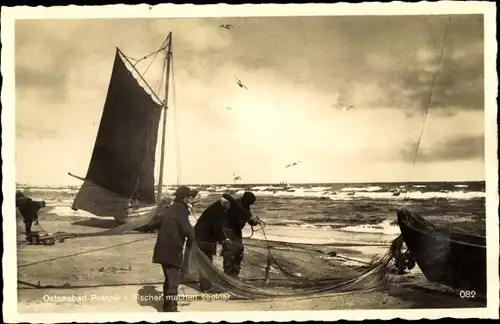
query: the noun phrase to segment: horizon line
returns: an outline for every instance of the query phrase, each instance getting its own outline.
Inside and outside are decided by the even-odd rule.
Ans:
[[[486,182],[486,180],[417,180],[415,181],[378,181],[366,182],[362,181],[342,182],[287,182],[283,183],[269,182],[259,182],[237,183],[203,183],[169,184],[164,184],[162,187],[190,186],[222,186],[220,185],[228,186],[271,185],[309,185],[332,184],[393,184],[410,183],[408,184],[417,183],[419,184],[424,183],[448,183],[481,182]],[[79,187],[82,185],[70,184],[58,184],[44,185],[38,184],[20,183],[16,183],[16,186],[49,187]],[[158,187],[156,183],[155,188]]]

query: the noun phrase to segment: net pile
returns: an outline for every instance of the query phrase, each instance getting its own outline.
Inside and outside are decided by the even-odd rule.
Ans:
[[[186,270],[184,274],[185,278],[195,280],[199,279],[200,275],[206,278],[212,282],[213,286],[236,297],[243,299],[260,299],[285,297],[305,297],[317,295],[325,296],[351,293],[364,292],[382,289],[386,286],[389,281],[390,274],[388,270],[388,266],[392,256],[390,252],[386,253],[383,257],[372,261],[367,267],[363,267],[359,274],[354,275],[350,278],[341,278],[325,277],[311,278],[295,275],[278,264],[277,266],[284,277],[278,281],[271,280],[272,285],[266,285],[264,278],[260,284],[256,282],[247,282],[230,277],[225,274],[213,264],[209,259],[199,248],[195,243],[192,248],[186,255],[187,261]]]
[[[190,251],[185,253],[186,265],[183,275],[185,281],[199,281],[200,277],[208,279],[214,287],[239,299],[295,298],[317,296],[333,296],[343,294],[358,293],[384,289],[390,281],[392,274],[390,270],[390,263],[394,256],[394,252],[390,248],[384,255],[373,260],[365,266],[353,267],[353,271],[343,271],[341,276],[334,276],[330,270],[334,269],[336,265],[324,267],[324,263],[320,263],[325,269],[320,275],[311,263],[306,260],[293,263],[284,255],[280,257],[280,242],[273,242],[271,247],[268,241],[262,241],[255,239],[245,239],[244,244],[246,248],[244,265],[243,263],[242,268],[249,266],[250,259],[258,262],[254,264],[261,273],[263,278],[249,280],[244,277],[237,279],[228,276],[201,251],[198,245],[194,243]],[[137,229],[149,222],[154,214],[154,209],[141,216],[130,218],[127,223],[98,233],[74,233],[75,237],[88,237],[118,235],[137,233]],[[317,260],[325,256],[324,252],[319,251],[313,247],[306,248],[298,244],[281,242],[285,250],[292,248],[308,256],[312,260]],[[279,273],[277,277],[267,279],[264,274],[266,261],[268,268],[272,265]],[[301,274],[296,274],[299,269]]]

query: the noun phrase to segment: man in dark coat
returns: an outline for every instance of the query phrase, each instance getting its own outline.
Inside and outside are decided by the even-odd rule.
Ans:
[[[19,211],[22,216],[25,227],[26,234],[30,234],[32,232],[31,229],[33,223],[38,224],[38,213],[40,209],[46,207],[45,201],[37,201],[25,196],[22,192],[18,191],[16,193],[16,207]]]
[[[155,210],[152,218],[148,223],[135,228],[134,227],[134,231],[145,232],[153,232],[158,230],[160,221],[161,215],[164,209],[168,207],[174,202],[171,198],[167,196],[162,199],[159,203]],[[190,189],[189,203],[188,204],[189,209],[194,209],[194,201],[199,192],[200,191]]]
[[[213,257],[216,253],[217,242],[221,244],[225,239],[222,228],[226,215],[230,207],[230,203],[227,199],[230,195],[224,194],[222,198],[213,203],[206,208],[197,220],[194,229],[197,243],[201,251],[209,258],[212,263]],[[211,282],[200,274],[200,290],[203,292],[209,292],[212,287]]]
[[[163,311],[168,312],[177,312],[177,303],[178,287],[180,283],[180,271],[184,261],[183,256],[184,245],[186,242],[186,249],[190,249],[195,239],[194,232],[189,220],[189,209],[188,205],[191,192],[189,188],[185,186],[181,186],[176,191],[174,201],[171,205],[163,209],[159,214],[159,222],[154,227],[158,228],[158,237],[154,248],[153,259],[153,263],[161,264],[165,277],[163,288],[164,303],[163,307]]]
[[[216,252],[217,243],[224,245],[222,250],[224,272],[234,277],[238,277],[244,250],[242,240],[242,230],[247,223],[254,227],[259,223],[259,219],[251,214],[250,207],[256,200],[255,194],[246,191],[241,198],[235,199],[230,194],[224,194],[221,199],[210,205],[202,214],[199,218],[194,228],[198,246],[207,256],[212,261]],[[212,288],[210,281],[200,275],[200,291],[208,291]]]
[[[257,200],[254,194],[250,192],[245,192],[241,198],[235,199],[229,195],[225,198],[229,201],[230,205],[227,216],[224,219],[222,230],[224,238],[222,245],[223,268],[225,273],[235,278],[238,278],[240,271],[244,255],[244,246],[242,240],[242,230],[247,223],[252,226],[257,226],[260,222],[259,218],[251,214],[250,206]]]

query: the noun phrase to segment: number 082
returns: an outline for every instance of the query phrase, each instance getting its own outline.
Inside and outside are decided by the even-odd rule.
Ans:
[[[471,291],[465,290],[461,290],[459,294],[460,298],[466,298],[468,299],[475,298],[476,294],[477,293],[473,290]]]

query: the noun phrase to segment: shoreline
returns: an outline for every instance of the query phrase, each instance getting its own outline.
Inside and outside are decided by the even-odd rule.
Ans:
[[[72,312],[129,311],[146,312],[157,311],[161,305],[154,301],[137,301],[132,296],[157,295],[162,292],[162,269],[151,262],[151,256],[155,235],[135,234],[68,239],[64,242],[49,246],[26,245],[18,249],[18,265],[43,261],[33,266],[18,266],[18,280],[44,285],[70,285],[66,288],[30,288],[18,283],[18,310],[23,313],[38,312]],[[465,301],[444,287],[429,283],[415,270],[380,291],[324,296],[275,298],[264,300],[207,300],[200,297],[188,302],[182,301],[179,306],[179,311],[274,310],[309,310],[419,308],[468,307],[486,307],[485,303],[478,301]],[[337,278],[352,278],[361,264],[346,260],[340,257],[360,258],[364,253],[348,246],[339,247],[281,242],[270,242],[273,253],[283,267],[308,278],[319,278],[325,276]],[[242,264],[241,278],[252,278],[252,285],[262,285],[267,254],[264,240],[245,239],[245,257]],[[117,301],[100,301],[48,303],[42,300],[44,294],[64,295],[70,292],[85,294],[93,293],[102,296],[123,296]],[[80,225],[73,225],[69,218],[55,220],[44,225],[48,231],[85,227]],[[196,283],[188,282],[180,285],[180,294],[199,295]],[[279,286],[288,282],[273,267],[270,272],[270,284]],[[91,253],[45,262],[44,260],[87,251]],[[137,239],[133,244],[98,250],[103,247],[125,243]],[[217,255],[214,259],[214,266],[222,268],[222,259]],[[327,252],[337,252],[337,257],[328,257]],[[95,285],[89,288],[78,288],[74,286]]]

